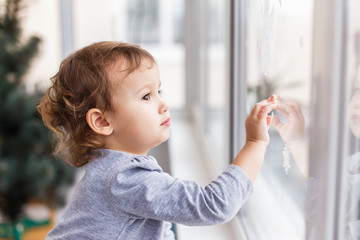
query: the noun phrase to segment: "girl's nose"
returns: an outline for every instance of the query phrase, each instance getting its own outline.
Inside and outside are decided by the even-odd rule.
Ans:
[[[163,100],[161,100],[160,103],[159,109],[159,113],[161,114],[168,111],[169,108],[167,103]]]

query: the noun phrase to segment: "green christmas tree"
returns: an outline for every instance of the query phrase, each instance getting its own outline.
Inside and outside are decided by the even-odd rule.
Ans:
[[[35,35],[24,41],[21,37],[20,12],[22,8],[21,0],[7,0],[4,6],[0,6],[0,214],[6,218],[14,226],[23,220],[23,206],[31,200],[39,200],[53,206],[57,206],[64,203],[64,187],[73,183],[74,170],[52,156],[53,147],[49,140],[50,133],[44,125],[35,108],[41,97],[42,93],[27,93],[23,84],[24,76],[28,69],[31,61],[37,53],[41,40]],[[13,232],[11,237],[15,237]]]

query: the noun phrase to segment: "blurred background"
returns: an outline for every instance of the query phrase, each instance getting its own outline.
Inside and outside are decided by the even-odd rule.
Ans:
[[[310,239],[359,239],[359,196],[354,189],[360,189],[359,157],[353,157],[359,150],[359,137],[349,127],[349,115],[357,127],[360,105],[350,114],[347,107],[358,92],[355,83],[360,80],[360,37],[359,0],[252,0],[68,0],[0,0],[0,219],[0,239],[42,239],[56,222],[74,187],[84,173],[82,168],[74,170],[51,156],[51,135],[43,126],[35,107],[50,82],[50,78],[56,74],[62,60],[72,52],[93,42],[111,40],[135,43],[149,51],[156,58],[160,71],[164,98],[169,103],[172,120],[170,140],[150,152],[155,155],[165,171],[176,177],[196,181],[205,186],[225,169],[245,142],[244,120],[255,103],[276,93],[285,100],[299,105],[305,120],[305,142],[301,161],[283,155],[285,144],[277,132],[270,127],[271,142],[266,153],[264,165],[254,187],[254,194],[231,222],[219,226],[199,227],[176,226],[177,239],[212,239],[216,240],[249,239],[283,240]],[[283,160],[289,160],[291,167],[287,173],[283,169]],[[308,167],[310,172],[305,174],[301,170]]]

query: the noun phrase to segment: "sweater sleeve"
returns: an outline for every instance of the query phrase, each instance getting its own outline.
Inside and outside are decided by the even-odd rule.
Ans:
[[[227,222],[231,220],[236,214],[252,192],[253,188],[252,184],[246,173],[240,168],[234,165],[230,165],[218,178],[205,187],[202,187],[198,184],[192,181],[180,180],[172,177],[166,173],[140,167],[131,168],[124,172],[116,174],[110,181],[109,191],[109,200],[115,211],[128,217],[135,218],[147,218],[189,225],[209,225]]]

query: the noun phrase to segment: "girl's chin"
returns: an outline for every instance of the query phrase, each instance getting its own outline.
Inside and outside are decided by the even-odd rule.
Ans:
[[[161,144],[165,142],[169,139],[169,133],[165,134],[167,135],[163,134],[165,135],[160,139],[159,139],[158,143],[153,147],[156,147]]]
[[[165,136],[164,137],[163,141],[160,143],[162,143],[168,140],[169,139],[169,135],[170,135],[168,131],[168,134]]]

